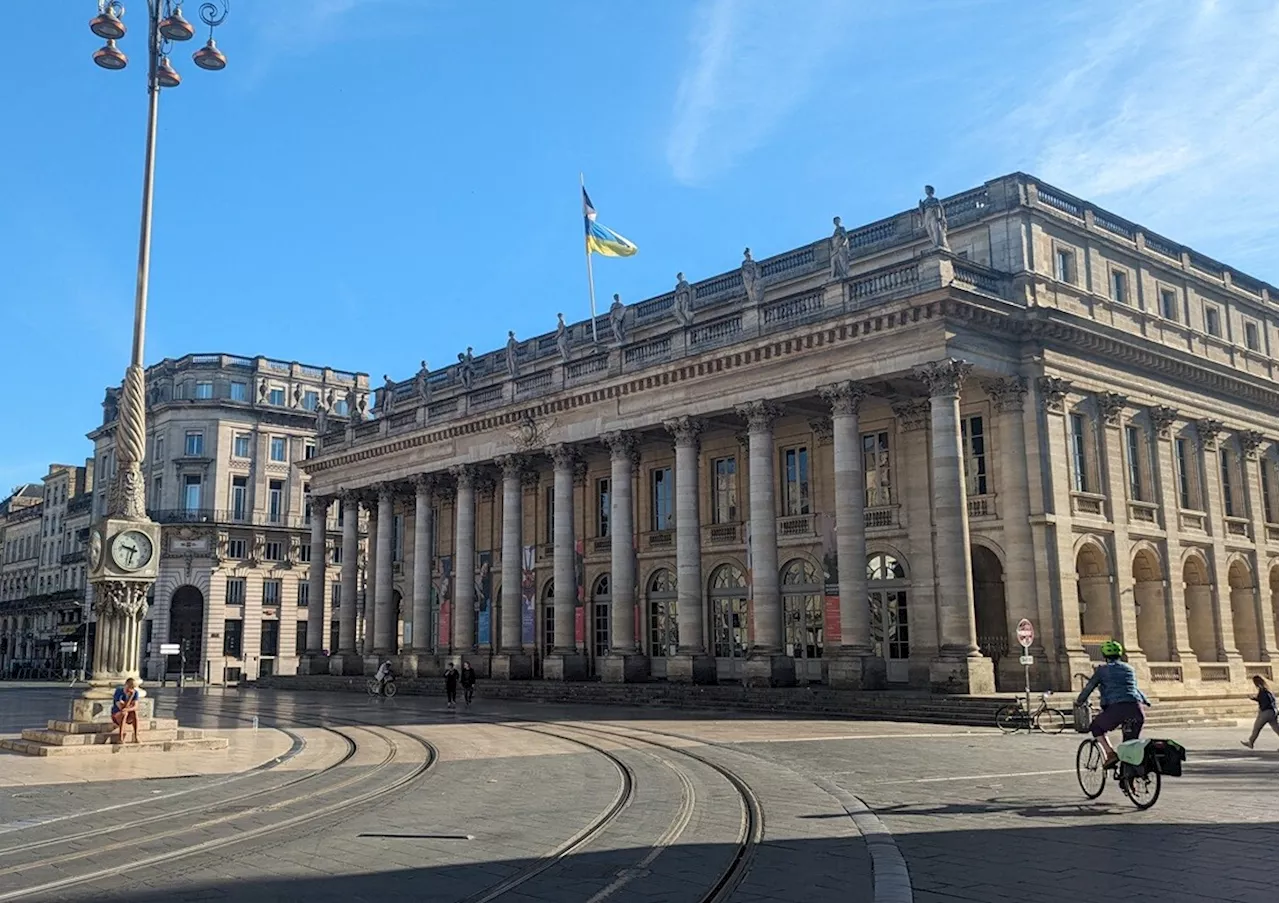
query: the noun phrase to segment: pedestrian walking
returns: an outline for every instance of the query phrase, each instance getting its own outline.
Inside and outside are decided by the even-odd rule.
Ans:
[[[466,706],[470,705],[474,694],[474,690],[476,682],[476,673],[469,663],[464,660],[460,676],[460,680],[464,693],[464,699]]]
[[[1280,726],[1277,722],[1277,707],[1276,698],[1269,688],[1265,679],[1260,675],[1255,675],[1252,680],[1258,692],[1251,698],[1258,703],[1259,708],[1250,738],[1240,743],[1252,750],[1264,726],[1269,725],[1273,731],[1280,735]]]
[[[457,689],[460,676],[458,671],[451,661],[444,672],[445,685],[447,698],[447,706],[450,710],[456,708]]]

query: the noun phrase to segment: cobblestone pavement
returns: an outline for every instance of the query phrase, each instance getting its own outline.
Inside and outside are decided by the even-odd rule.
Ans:
[[[158,712],[232,738],[226,753],[37,760],[0,754],[0,899],[52,901],[468,901],[631,903],[704,900],[727,875],[726,898],[736,903],[854,901],[937,903],[1018,900],[1274,901],[1277,897],[1277,759],[1273,737],[1257,752],[1241,748],[1235,730],[1175,731],[1190,753],[1183,778],[1167,780],[1155,808],[1138,813],[1111,784],[1098,801],[1085,801],[1073,775],[1077,736],[1015,736],[949,727],[596,707],[485,702],[455,714],[427,697],[374,700],[352,694],[168,691],[156,690]],[[0,736],[62,715],[72,690],[0,688]]]

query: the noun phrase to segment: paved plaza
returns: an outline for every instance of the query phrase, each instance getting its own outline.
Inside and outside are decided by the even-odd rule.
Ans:
[[[1073,773],[1077,736],[1006,736],[984,729],[587,706],[548,706],[484,700],[456,714],[432,698],[371,699],[362,695],[274,691],[212,692],[157,688],[157,713],[230,739],[228,751],[38,759],[0,755],[0,900],[73,901],[461,901],[633,903],[664,901],[873,901],[879,903],[1019,900],[1274,901],[1277,897],[1277,754],[1274,734],[1245,751],[1236,730],[1164,730],[1189,748],[1186,774],[1168,781],[1154,809],[1137,812],[1112,784],[1096,802],[1085,801]],[[62,715],[74,691],[66,688],[0,688],[0,737]]]

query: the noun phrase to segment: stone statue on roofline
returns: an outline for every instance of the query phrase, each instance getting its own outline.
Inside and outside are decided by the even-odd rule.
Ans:
[[[425,401],[429,399],[429,384],[428,382],[429,370],[426,359],[422,360],[420,369],[415,376],[415,392],[419,398]]]
[[[518,348],[519,344],[512,329],[508,334],[508,338],[506,346],[506,367],[510,377],[515,378],[518,374]]]
[[[752,257],[750,248],[745,248],[744,257],[741,267],[742,281],[750,304],[759,304],[763,296],[763,285],[759,265]]]
[[[677,284],[674,291],[672,310],[673,316],[682,327],[688,327],[693,321],[693,309],[694,293],[690,284],[684,277],[684,273],[680,272],[677,275]]]
[[[834,229],[830,242],[831,274],[833,278],[841,279],[847,277],[849,269],[850,245],[848,236],[839,216],[833,217]]]
[[[934,196],[935,189],[932,185],[925,185],[926,197],[920,201],[918,207],[924,229],[935,249],[946,251],[950,251],[947,233],[947,224],[945,212],[942,202]]]
[[[359,409],[358,404],[358,396],[356,388],[353,386],[348,389],[346,396],[347,412],[348,419],[353,422],[357,421]]]
[[[393,404],[395,384],[388,375],[384,374],[384,386],[381,391],[377,404],[378,408],[378,412],[380,416],[390,415]]]
[[[569,330],[565,321],[562,312],[557,314],[558,322],[555,336],[557,349],[563,362],[568,362],[570,357],[570,339]]]
[[[457,375],[464,388],[470,390],[474,381],[474,360],[472,347],[468,347],[464,353],[458,353]]]
[[[619,294],[614,294],[612,303],[609,310],[609,321],[615,344],[622,345],[625,339],[625,330],[626,308],[621,300]]]

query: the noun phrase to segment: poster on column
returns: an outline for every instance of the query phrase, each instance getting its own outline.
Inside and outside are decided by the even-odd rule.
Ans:
[[[574,564],[575,596],[576,600],[574,617],[575,641],[576,646],[581,648],[585,642],[585,597],[584,574],[584,543],[581,539],[574,543]]]
[[[634,633],[636,648],[641,649],[645,648],[645,635],[643,629],[643,620],[640,604],[635,604],[634,609]],[[638,536],[632,535],[632,572],[635,576],[634,597],[637,601],[641,598],[639,590],[640,570],[638,554]]]
[[[816,525],[821,542],[822,550],[824,606],[824,629],[823,644],[828,650],[838,646],[841,640],[838,561],[838,552],[836,538],[836,526],[834,516],[827,514],[819,514],[816,519]]]
[[[746,618],[746,643],[749,654],[754,645],[754,606],[753,583],[753,566],[751,525],[749,519],[745,525],[744,530],[746,549],[746,589],[747,595]]]
[[[476,619],[476,630],[477,642],[481,647],[491,644],[492,579],[492,551],[479,552],[479,566],[475,580],[475,594],[477,610]]]
[[[442,650],[446,650],[450,647],[452,640],[451,620],[452,614],[452,556],[442,556],[439,560],[439,569],[437,581],[437,592],[440,600],[439,609],[439,643]]]
[[[521,607],[521,641],[523,645],[532,645],[535,641],[535,608],[536,586],[535,575],[536,545],[526,545],[522,550]]]

